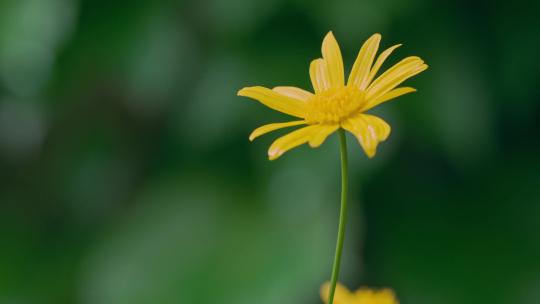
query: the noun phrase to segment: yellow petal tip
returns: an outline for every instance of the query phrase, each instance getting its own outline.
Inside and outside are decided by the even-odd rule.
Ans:
[[[282,150],[278,149],[279,148],[276,148],[269,150],[268,153],[269,160],[274,160],[278,158],[283,154]]]
[[[337,43],[336,39],[332,31],[329,31],[325,36],[323,40],[323,46],[329,43]]]
[[[245,96],[244,93],[246,89],[247,88],[243,88],[239,90],[238,89],[237,96]]]
[[[373,36],[372,34],[368,40],[369,41],[375,40],[380,42],[382,39],[382,35],[379,33],[374,33]]]
[[[237,93],[238,96],[250,97],[249,94],[255,92],[253,91],[262,88],[259,86],[252,86],[250,87],[245,87],[239,90]]]

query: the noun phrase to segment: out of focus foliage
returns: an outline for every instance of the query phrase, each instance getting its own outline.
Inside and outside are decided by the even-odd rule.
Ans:
[[[374,160],[368,161],[357,144],[350,144],[353,212],[346,242],[343,280],[352,288],[363,284],[394,287],[402,303],[429,304],[540,303],[540,93],[537,82],[540,78],[538,2],[514,1],[364,1],[340,0],[317,3],[301,0],[214,0],[192,1],[152,0],[121,1],[89,0],[1,0],[0,5],[0,304],[77,303],[89,304],[198,303],[318,303],[318,286],[329,278],[338,212],[339,172],[337,138],[332,138],[320,149],[299,148],[273,163],[265,159],[272,134],[248,145],[247,134],[260,124],[286,120],[252,101],[235,96],[238,88],[249,85],[296,85],[309,88],[308,65],[319,54],[320,40],[331,29],[341,43],[347,67],[351,64],[361,43],[373,32],[383,33],[383,46],[404,42],[396,57],[418,54],[430,64],[430,70],[409,82],[420,91],[380,107],[378,113],[393,125],[393,132]]]

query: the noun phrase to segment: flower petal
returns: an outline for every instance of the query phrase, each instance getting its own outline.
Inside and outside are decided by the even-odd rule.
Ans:
[[[386,289],[375,290],[367,288],[360,288],[354,292],[356,299],[355,303],[366,303],[397,304],[399,303],[393,290],[384,288]]]
[[[389,125],[384,121],[376,116],[365,114],[359,114],[348,119],[342,122],[342,127],[353,134],[358,140],[368,157],[371,158],[375,155],[378,143],[385,140],[389,136],[391,129]]]
[[[362,87],[363,90],[367,88],[367,87],[371,82],[374,78],[382,65],[394,50],[401,46],[401,44],[397,44],[387,49],[380,54],[372,67],[364,87]]]
[[[331,87],[331,83],[328,75],[327,66],[326,62],[321,58],[319,58],[312,61],[310,65],[310,76],[311,80],[315,93],[318,93],[326,90]]]
[[[306,123],[306,122],[302,120],[300,121],[294,121],[282,123],[275,123],[264,125],[256,129],[250,134],[249,139],[251,141],[252,141],[256,138],[269,132],[283,128],[293,126],[304,124]]]
[[[238,93],[239,96],[243,96],[252,98],[275,110],[279,111],[283,113],[302,118],[304,118],[305,108],[305,102],[286,96],[267,88],[259,86],[253,87],[248,87],[241,89]]]
[[[334,295],[334,304],[350,304],[354,303],[354,294],[350,292],[347,288],[340,283],[337,283]],[[330,283],[326,282],[321,286],[320,293],[321,298],[324,303],[328,303],[328,299],[330,290]]]
[[[279,87],[274,87],[273,90],[274,91],[282,95],[290,97],[298,100],[305,101],[309,100],[313,95],[313,93],[307,91],[296,87],[288,86],[277,86]]]
[[[372,65],[381,40],[381,35],[377,33],[371,36],[362,46],[356,59],[348,79],[348,85],[355,85],[361,88],[362,90],[366,88],[368,84],[368,76]]]
[[[319,128],[316,134],[315,132],[309,142],[310,147],[314,148],[318,147],[325,141],[327,137],[339,128],[339,127],[338,123],[334,125],[319,125]]]
[[[281,156],[284,153],[289,150],[309,141],[313,135],[318,131],[319,126],[315,125],[311,125],[294,131],[275,140],[268,150],[268,155],[270,160],[274,160]]]
[[[340,87],[344,85],[344,70],[342,57],[340,49],[338,44],[331,30],[325,37],[322,44],[322,54],[327,66],[328,78],[332,87]]]
[[[378,98],[393,89],[407,79],[423,71],[429,67],[418,57],[412,56],[404,59],[392,67],[380,76],[367,88],[366,95],[366,100]]]
[[[379,97],[378,98],[367,101],[366,105],[362,108],[362,111],[366,111],[382,103],[408,93],[415,92],[416,92],[416,89],[411,87],[401,87],[392,90]]]

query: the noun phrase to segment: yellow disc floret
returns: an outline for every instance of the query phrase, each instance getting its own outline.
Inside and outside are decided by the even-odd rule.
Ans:
[[[306,115],[305,118],[309,124],[338,124],[345,119],[361,111],[363,106],[365,103],[365,93],[355,86],[341,86],[343,87],[332,88],[314,95],[307,101]]]

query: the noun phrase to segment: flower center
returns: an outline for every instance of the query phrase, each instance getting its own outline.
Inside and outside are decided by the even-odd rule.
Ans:
[[[332,88],[316,94],[307,102],[307,114],[305,119],[309,123],[324,123],[335,124],[340,122],[354,114],[360,112],[362,107],[365,103],[365,93],[355,86],[342,86],[344,87]]]

